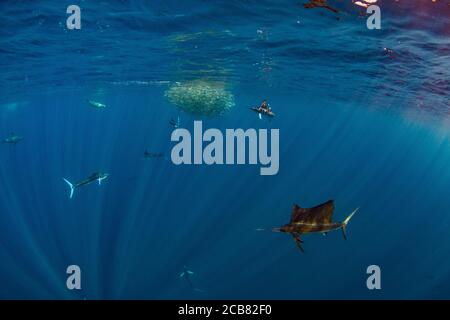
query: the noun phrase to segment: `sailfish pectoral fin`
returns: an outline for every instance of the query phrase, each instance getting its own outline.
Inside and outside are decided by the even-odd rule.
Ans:
[[[293,237],[295,241],[297,246],[301,251],[303,254],[304,252],[304,250],[301,244],[304,242],[300,239],[300,234],[292,234]]]

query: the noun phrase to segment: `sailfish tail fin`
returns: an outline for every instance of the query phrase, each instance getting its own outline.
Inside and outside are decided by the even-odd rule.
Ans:
[[[71,199],[73,197],[74,189],[75,189],[72,183],[66,179],[64,178],[62,179],[69,185],[70,189],[70,193],[69,198]]]
[[[355,209],[342,223],[342,228],[343,236],[345,240],[347,239],[346,230],[346,228],[350,220],[353,216],[359,209],[359,207]]]

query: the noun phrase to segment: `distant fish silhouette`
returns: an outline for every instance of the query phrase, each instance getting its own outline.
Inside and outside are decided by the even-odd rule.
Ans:
[[[385,55],[391,59],[395,59],[397,56],[397,54],[393,49],[386,47],[382,49],[384,50],[383,51]]]
[[[328,5],[327,0],[310,0],[309,2],[303,5],[305,9],[306,7],[307,9],[314,8],[324,8],[336,13],[338,13],[340,12],[336,9]]]
[[[179,276],[181,278],[185,278],[186,280],[186,281],[191,289],[198,292],[204,292],[204,290],[199,289],[194,286],[191,280],[191,276],[195,273],[191,271],[185,266],[184,266],[182,271]]]
[[[90,100],[88,100],[88,102],[92,107],[97,108],[105,108],[108,107],[104,104],[96,101]]]
[[[180,127],[180,119],[178,116],[176,121],[173,119],[170,120],[169,123],[172,127],[176,129]]]
[[[14,134],[10,134],[12,135],[8,137],[3,140],[3,143],[13,144],[14,145],[23,140],[23,138]]]
[[[291,218],[289,223],[279,228],[273,228],[272,231],[279,232],[288,233],[292,235],[299,249],[303,252],[305,251],[301,245],[303,242],[300,238],[301,234],[314,233],[320,233],[325,234],[330,231],[341,229],[345,240],[346,238],[346,227],[349,221],[359,208],[353,211],[342,223],[336,222],[332,223],[332,216],[334,209],[334,202],[331,200],[312,208],[302,208],[295,204],[292,209]]]
[[[154,153],[150,152],[147,150],[145,150],[144,153],[143,157],[147,159],[152,158],[164,158],[164,154],[160,153]]]
[[[106,104],[91,100],[88,100],[88,102],[91,106],[92,107],[99,109],[101,109],[106,108]]]

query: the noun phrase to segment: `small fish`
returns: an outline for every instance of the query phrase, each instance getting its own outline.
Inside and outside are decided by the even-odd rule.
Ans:
[[[23,140],[23,138],[14,134],[10,134],[12,135],[8,137],[3,140],[3,143],[13,144],[14,145]]]
[[[383,51],[386,56],[391,59],[395,59],[397,55],[397,54],[393,49],[386,47],[382,49],[384,50]]]
[[[105,104],[91,100],[88,100],[88,102],[92,107],[99,108],[106,108],[107,106]]]
[[[194,286],[191,280],[191,276],[195,273],[191,271],[185,266],[184,266],[182,271],[179,276],[181,278],[185,278],[186,280],[186,281],[191,289],[198,292],[204,292],[204,290],[199,289]]]
[[[150,152],[147,150],[146,149],[143,156],[147,159],[150,158],[163,158],[164,156],[164,154],[160,153],[154,153]]]
[[[177,117],[177,121],[176,121],[172,119],[169,122],[169,123],[172,127],[176,129],[180,127],[180,119],[181,118]]]

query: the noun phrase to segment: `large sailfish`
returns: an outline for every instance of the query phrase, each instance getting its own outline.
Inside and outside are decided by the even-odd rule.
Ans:
[[[343,233],[344,239],[346,239],[346,227],[349,221],[359,208],[355,209],[343,222],[332,222],[332,216],[334,209],[334,203],[332,199],[326,202],[311,208],[302,208],[295,203],[292,209],[291,218],[289,223],[279,228],[273,228],[272,231],[279,232],[288,233],[292,235],[299,249],[304,252],[302,245],[303,241],[299,238],[302,234],[313,233],[321,233],[325,234],[330,231],[341,229]]]

